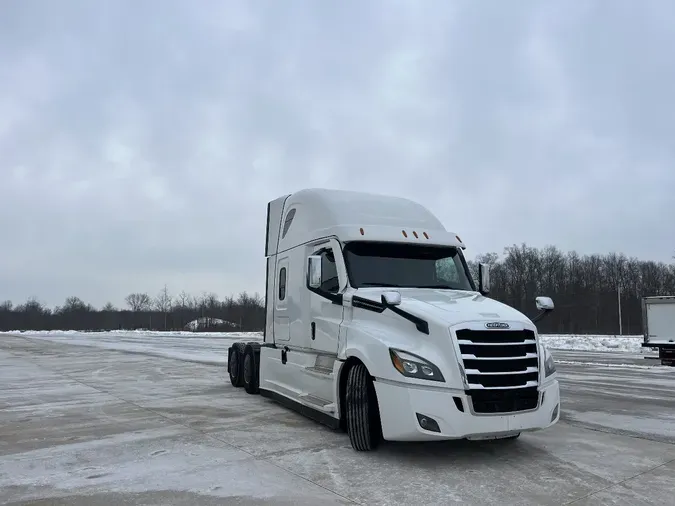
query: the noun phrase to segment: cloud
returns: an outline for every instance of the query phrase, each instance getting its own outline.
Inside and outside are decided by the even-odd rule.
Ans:
[[[33,294],[53,306],[73,293],[100,306],[109,299],[120,305],[129,291],[157,292],[166,282],[172,291],[214,291],[220,294],[263,290],[265,209],[268,200],[307,186],[353,188],[407,196],[424,203],[469,244],[469,256],[515,243],[552,244],[584,252],[622,251],[645,258],[668,260],[675,246],[660,222],[673,214],[675,185],[673,129],[675,68],[667,50],[675,41],[675,32],[668,22],[675,9],[669,2],[536,2],[348,1],[344,2],[202,1],[194,5],[171,0],[38,3],[26,0],[0,6],[0,225],[0,297],[20,301]]]

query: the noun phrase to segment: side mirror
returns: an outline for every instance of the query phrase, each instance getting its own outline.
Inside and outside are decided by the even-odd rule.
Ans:
[[[381,300],[382,304],[388,307],[391,306],[397,306],[401,304],[401,296],[400,292],[390,291],[386,291],[381,296]]]
[[[490,292],[490,265],[485,263],[479,263],[479,290],[481,294],[486,295]]]
[[[314,255],[308,257],[308,262],[307,281],[310,288],[318,288],[321,286],[322,272],[322,267],[321,256]]]
[[[554,304],[551,297],[540,296],[535,299],[537,309],[541,312],[532,319],[533,323],[535,323],[539,321],[551,312],[554,308]]]
[[[550,297],[540,296],[536,298],[536,306],[538,310],[545,311],[551,311],[554,309],[554,305],[553,301]]]

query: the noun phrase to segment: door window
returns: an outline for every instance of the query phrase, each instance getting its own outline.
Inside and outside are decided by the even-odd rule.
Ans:
[[[284,267],[280,269],[279,278],[279,282],[278,295],[279,301],[283,301],[285,299],[286,291],[286,268]]]
[[[332,248],[325,248],[316,253],[321,256],[322,269],[321,290],[330,293],[337,293],[340,287],[338,273],[334,254]]]

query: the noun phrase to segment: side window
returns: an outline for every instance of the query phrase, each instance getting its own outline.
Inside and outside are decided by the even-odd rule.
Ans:
[[[279,275],[278,294],[278,298],[281,302],[285,299],[286,291],[286,267],[283,267],[280,271]]]
[[[320,252],[322,259],[322,277],[321,290],[331,293],[337,293],[339,290],[339,279],[334,254],[332,249],[325,249]]]
[[[448,257],[436,261],[436,273],[437,281],[448,283],[457,283],[459,280],[459,276],[457,270],[457,266],[453,259]]]

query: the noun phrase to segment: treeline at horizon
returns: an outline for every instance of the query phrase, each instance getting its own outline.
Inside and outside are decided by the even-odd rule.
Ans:
[[[556,310],[538,323],[540,333],[581,334],[611,334],[642,335],[641,298],[645,296],[675,295],[675,264],[636,259],[617,253],[602,255],[580,255],[573,251],[563,252],[554,246],[535,248],[523,244],[505,248],[503,254],[491,253],[480,255],[468,265],[477,281],[478,262],[491,264],[491,297],[515,308],[531,317],[536,314],[535,297],[541,295],[553,297]],[[154,296],[144,293],[132,293],[125,298],[126,308],[117,308],[110,303],[98,309],[76,296],[68,297],[61,306],[50,309],[34,298],[15,306],[10,300],[0,303],[0,331],[25,330],[127,330],[262,331],[265,320],[264,296],[246,293],[221,299],[213,292],[194,296],[183,291],[174,296],[166,286]],[[619,305],[622,310],[619,324]]]
[[[501,257],[496,253],[481,254],[473,261],[468,262],[473,275],[477,280],[478,262],[491,264],[491,296],[519,310],[531,317],[538,313],[535,304],[535,296],[551,296],[555,305],[555,310],[536,324],[540,333],[561,334],[607,334],[642,335],[642,297],[653,296],[675,295],[675,262],[670,263],[642,260],[619,253],[582,255],[572,251],[566,253],[554,246],[536,248],[521,244],[505,248]],[[621,317],[619,324],[619,306]]]
[[[131,293],[125,298],[126,308],[117,308],[111,302],[98,309],[76,296],[67,297],[63,305],[50,309],[34,297],[15,307],[11,301],[0,302],[0,331],[25,330],[69,330],[88,331],[123,330],[222,331],[249,332],[263,330],[265,319],[264,298],[257,293],[250,295],[246,292],[221,299],[213,292],[194,296],[183,291],[174,297],[166,286],[153,297],[146,293]]]

